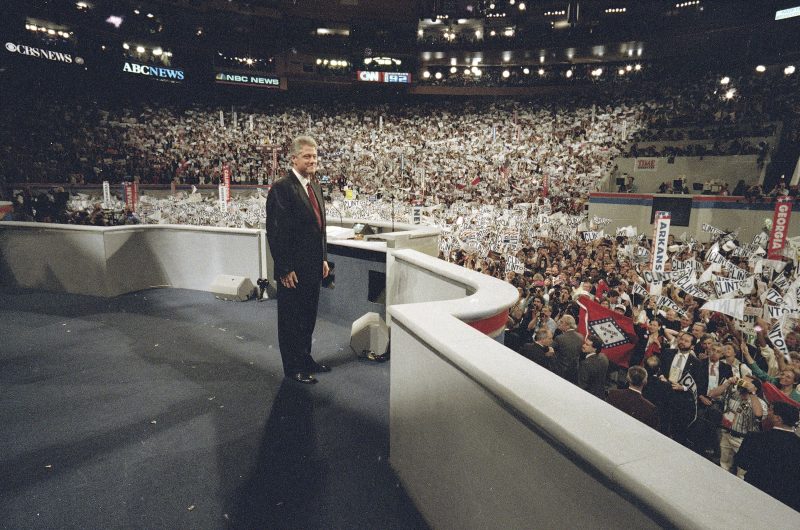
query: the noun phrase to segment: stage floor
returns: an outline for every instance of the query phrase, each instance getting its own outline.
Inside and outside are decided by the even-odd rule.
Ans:
[[[350,323],[319,319],[315,336],[314,357],[334,368],[331,373],[318,375],[319,385],[307,386],[284,380],[277,346],[276,301],[224,302],[205,292],[159,288],[110,299],[32,291],[0,291],[0,528],[398,528],[427,528],[388,464],[389,364],[373,364],[357,360],[349,347]]]

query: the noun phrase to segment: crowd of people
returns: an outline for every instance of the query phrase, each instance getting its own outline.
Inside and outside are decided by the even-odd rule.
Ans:
[[[122,108],[56,103],[38,99],[13,111],[3,123],[1,172],[9,182],[117,182],[218,184],[227,170],[235,183],[267,183],[285,171],[288,140],[301,131],[319,139],[320,175],[331,178],[329,215],[367,219],[411,219],[411,204],[423,205],[423,222],[441,227],[440,254],[443,259],[506,280],[519,289],[519,299],[509,312],[506,344],[516,351],[602,399],[624,406],[616,389],[637,387],[649,404],[642,420],[679,442],[715,460],[731,473],[749,464],[736,453],[746,436],[791,417],[776,412],[786,404],[800,407],[800,327],[794,319],[776,317],[776,311],[796,315],[800,293],[794,261],[763,261],[764,238],[740,243],[735,233],[715,230],[716,245],[698,243],[696,233],[669,241],[668,273],[660,296],[650,296],[645,273],[653,243],[628,230],[609,237],[601,232],[610,219],[587,218],[584,209],[588,194],[609,177],[615,157],[625,154],[632,138],[646,138],[650,130],[683,128],[724,131],[714,141],[746,143],[723,138],[731,124],[749,131],[775,119],[779,110],[791,125],[797,105],[796,81],[777,80],[770,90],[752,79],[736,79],[742,99],[727,100],[710,90],[716,75],[683,86],[633,87],[624,95],[540,102],[453,100],[432,102],[271,105],[259,108],[178,107],[143,104]],[[35,220],[105,225],[115,223],[187,223],[220,226],[264,226],[264,196],[261,191],[221,208],[216,199],[185,193],[162,199],[142,197],[135,214],[115,199],[113,206],[87,196],[72,197],[56,187],[49,193],[16,197],[17,213]],[[579,302],[587,298],[631,321],[635,331],[628,357],[609,362],[602,339],[576,333]],[[703,309],[704,303],[725,300],[714,288],[715,281],[735,280],[742,313]],[[770,493],[799,509],[796,490]],[[796,469],[798,462],[784,462],[786,469]]]

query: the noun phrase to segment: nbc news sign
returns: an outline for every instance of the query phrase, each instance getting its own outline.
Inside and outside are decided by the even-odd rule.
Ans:
[[[6,52],[22,55],[33,58],[68,64],[84,65],[84,60],[80,57],[74,57],[69,53],[50,50],[43,48],[14,43],[12,42],[6,42],[5,46]]]
[[[276,76],[225,72],[218,72],[215,77],[215,83],[266,88],[280,88],[280,78]]]
[[[184,70],[149,65],[145,65],[129,62],[125,62],[123,68],[124,72],[150,77],[161,81],[178,82],[183,81],[185,77]]]

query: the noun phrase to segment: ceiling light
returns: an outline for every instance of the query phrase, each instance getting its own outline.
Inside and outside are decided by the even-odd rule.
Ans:
[[[766,67],[763,65],[757,65],[755,69],[757,72],[762,73],[766,71]]]
[[[725,85],[729,84],[730,83],[730,79],[727,75],[720,80],[720,84]]]

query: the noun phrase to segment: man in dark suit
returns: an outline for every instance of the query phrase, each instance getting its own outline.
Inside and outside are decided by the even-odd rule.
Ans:
[[[655,429],[659,429],[659,419],[657,407],[651,402],[642,396],[642,392],[648,380],[648,374],[646,369],[640,366],[631,366],[627,372],[628,389],[614,389],[610,390],[606,401],[613,406],[642,422]]]
[[[666,424],[669,435],[676,441],[689,447],[688,432],[689,427],[696,417],[697,409],[697,401],[691,386],[687,382],[687,374],[691,376],[695,383],[698,379],[698,369],[700,361],[695,355],[693,351],[695,340],[694,336],[686,332],[681,332],[678,337],[677,349],[665,349],[661,355],[661,374],[659,378],[662,386],[668,391],[662,419]]]
[[[579,368],[579,386],[583,389],[597,397],[604,400],[606,396],[605,387],[609,362],[607,357],[600,351],[604,344],[601,338],[594,335],[590,335],[585,340],[582,346],[582,352],[585,357],[580,363]]]
[[[700,454],[706,453],[710,456],[715,456],[719,448],[719,428],[722,415],[721,398],[708,398],[708,392],[720,385],[727,379],[733,376],[732,367],[726,363],[720,361],[722,354],[722,345],[715,342],[705,344],[707,357],[700,362],[697,372],[697,382],[698,403],[697,420],[690,430],[690,437],[694,445],[694,449]]]
[[[736,465],[747,471],[744,480],[799,512],[800,510],[800,488],[797,483],[800,472],[800,440],[794,430],[800,418],[800,412],[792,405],[780,401],[770,404],[769,417],[773,425],[773,429],[763,432],[748,433],[745,437],[740,448],[735,457]]]
[[[559,319],[558,326],[562,333],[557,335],[554,340],[553,346],[555,353],[552,364],[554,372],[558,375],[574,384],[578,384],[578,368],[582,350],[584,339],[576,330],[577,326],[574,317],[570,315],[564,315]]]
[[[548,369],[552,370],[552,363],[554,352],[552,346],[553,340],[553,336],[547,327],[542,327],[535,331],[534,342],[528,343],[523,345],[520,351],[521,354],[532,361]]]
[[[317,313],[321,280],[329,275],[329,267],[327,262],[325,209],[320,187],[314,180],[317,164],[317,145],[312,137],[300,136],[293,140],[290,153],[293,166],[287,176],[276,181],[271,188],[266,203],[267,221],[267,235],[270,249],[274,262],[274,278],[277,283],[279,345],[285,376],[301,383],[312,384],[318,382],[312,373],[327,372],[331,369],[313,360],[310,354]]]

